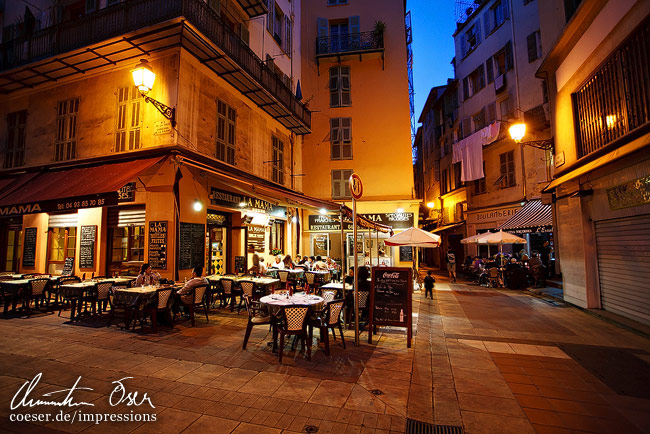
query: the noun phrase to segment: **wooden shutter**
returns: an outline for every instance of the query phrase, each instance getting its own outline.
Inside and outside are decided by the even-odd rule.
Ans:
[[[268,0],[268,4],[267,5],[268,9],[267,18],[267,30],[273,34],[274,28],[275,3],[275,0]]]
[[[289,16],[285,16],[285,27],[284,48],[285,52],[290,56],[291,56],[292,44],[292,34],[291,21]]]
[[[341,118],[341,159],[348,159],[352,158],[351,130],[351,118]]]
[[[318,18],[317,21],[317,29],[318,33],[317,35],[319,38],[328,36],[328,20],[325,18]]]
[[[493,64],[493,60],[491,56],[486,62],[487,82],[489,83],[493,82],[494,78]]]
[[[644,323],[650,324],[650,261],[650,214],[595,222],[595,230],[601,303],[603,309],[631,318]]]
[[[341,146],[340,123],[341,118],[330,118],[330,141],[331,155],[331,159],[336,160],[341,159]]]
[[[351,95],[350,90],[351,86],[350,81],[350,67],[340,67],[340,73],[339,77],[340,83],[339,83],[341,94],[341,99],[340,103],[344,106],[349,106],[351,103]]]
[[[534,61],[538,58],[537,54],[537,34],[538,33],[534,32],[527,36],[527,47],[528,59],[529,63],[533,62]]]
[[[506,71],[513,69],[513,61],[512,44],[510,40],[506,45],[505,48],[505,55]]]

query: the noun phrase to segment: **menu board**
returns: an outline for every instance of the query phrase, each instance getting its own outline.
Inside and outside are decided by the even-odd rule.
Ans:
[[[235,256],[235,272],[238,273],[247,273],[246,257],[244,256]]]
[[[74,266],[74,262],[75,258],[73,257],[66,257],[64,262],[64,266],[62,271],[62,275],[65,276],[71,276],[73,273]]]
[[[411,347],[412,323],[411,307],[412,289],[412,269],[404,267],[375,267],[372,271],[372,286],[370,298],[370,331],[368,340],[372,344],[372,336],[377,326],[394,326],[407,328],[407,346]]]
[[[37,240],[37,228],[35,227],[25,228],[24,241],[22,264],[23,267],[35,267],[36,244]]]
[[[247,233],[247,242],[248,250],[251,251],[260,252],[264,251],[265,243],[266,226],[261,226],[249,225]]]
[[[97,225],[90,225],[88,226],[81,226],[79,260],[79,269],[94,269],[95,261],[95,250],[97,235]]]
[[[148,261],[152,268],[163,270],[167,269],[167,247],[168,225],[168,221],[150,221],[149,226]]]
[[[399,247],[399,251],[400,261],[403,262],[412,262],[413,260],[413,251],[411,246],[401,246]]]
[[[205,225],[201,224],[188,223],[180,222],[180,229],[179,236],[180,244],[179,269],[190,269],[197,266],[201,266],[204,264],[205,246]]]

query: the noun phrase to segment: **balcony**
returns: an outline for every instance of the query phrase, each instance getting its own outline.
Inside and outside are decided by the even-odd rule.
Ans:
[[[85,73],[130,64],[145,56],[173,48],[182,47],[287,128],[297,134],[310,133],[311,113],[295,97],[279,76],[274,73],[206,3],[200,0],[131,0],[106,8],[73,21],[61,23],[44,29],[22,38],[8,41],[0,45],[0,93],[6,94],[67,78],[80,77]]]
[[[268,11],[266,3],[266,0],[236,0],[242,8],[248,15],[251,18],[266,14]]]
[[[340,58],[347,55],[359,55],[360,59],[364,54],[373,53],[380,53],[383,64],[384,48],[383,34],[377,34],[374,32],[364,32],[360,33],[354,33],[346,35],[323,37],[316,38],[316,55],[317,63],[321,58],[334,57]]]

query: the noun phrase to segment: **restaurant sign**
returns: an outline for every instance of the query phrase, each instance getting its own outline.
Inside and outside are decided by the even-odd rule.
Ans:
[[[609,206],[611,210],[621,209],[650,203],[650,175],[627,183],[623,184],[607,189],[607,194]]]
[[[9,205],[0,207],[0,216],[18,216],[28,214],[47,212],[60,211],[115,205],[118,203],[118,196],[117,192],[110,192],[101,194],[59,199],[48,200],[23,204]]]
[[[211,188],[210,201],[212,205],[221,206],[232,208],[271,214],[282,217],[286,215],[286,208],[277,206],[270,202],[260,199],[241,194],[214,188]]]
[[[414,213],[385,213],[359,214],[372,222],[383,224],[391,227],[394,229],[406,229],[414,226]],[[312,232],[337,231],[341,230],[340,220],[334,217],[325,215],[310,215],[308,219],[308,231]],[[344,222],[344,231],[352,231],[353,227],[352,222]]]

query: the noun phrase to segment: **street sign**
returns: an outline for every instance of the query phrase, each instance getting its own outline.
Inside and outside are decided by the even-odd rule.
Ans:
[[[363,187],[361,179],[355,172],[349,177],[349,184],[352,197],[357,200],[361,198],[363,194]]]

